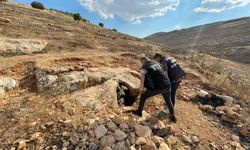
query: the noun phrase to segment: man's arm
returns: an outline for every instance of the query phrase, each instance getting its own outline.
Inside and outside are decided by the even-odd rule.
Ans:
[[[144,90],[144,84],[145,78],[145,74],[141,74],[141,78],[140,87],[140,92],[143,92]]]

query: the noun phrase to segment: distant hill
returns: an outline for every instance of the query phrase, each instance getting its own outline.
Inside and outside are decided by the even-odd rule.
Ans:
[[[217,56],[222,57],[228,58],[232,60],[244,63],[250,63],[250,17],[241,18],[227,21],[226,21],[209,24],[199,26],[186,29],[172,31],[167,33],[165,32],[161,32],[153,34],[144,39],[148,40],[166,45],[168,49],[175,50],[196,50]]]

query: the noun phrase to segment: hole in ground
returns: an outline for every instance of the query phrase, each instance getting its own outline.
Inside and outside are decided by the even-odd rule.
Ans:
[[[117,89],[117,101],[119,106],[123,106],[121,105],[128,106],[132,106],[136,100],[137,98],[137,96],[132,96],[131,91],[129,91],[129,90],[124,84],[120,83]]]

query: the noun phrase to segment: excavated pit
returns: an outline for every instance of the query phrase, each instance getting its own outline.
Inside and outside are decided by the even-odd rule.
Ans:
[[[132,94],[136,92],[132,91],[130,91],[126,85],[125,85],[121,83],[120,83],[118,87],[117,88],[116,93],[117,91],[117,102],[119,106],[123,106],[121,105],[128,106],[132,106],[137,99],[137,96],[138,98],[139,94]]]

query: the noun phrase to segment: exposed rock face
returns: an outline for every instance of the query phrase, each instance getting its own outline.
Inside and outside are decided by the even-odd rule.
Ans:
[[[72,93],[71,99],[77,101],[84,106],[91,108],[95,110],[98,110],[105,104],[112,107],[117,107],[117,88],[121,85],[127,86],[130,96],[137,97],[138,95],[137,91],[139,84],[138,73],[130,69],[126,68],[119,68],[115,69],[111,68],[85,68],[63,67],[59,68],[40,68],[36,70],[36,80],[38,91],[43,92],[45,91],[51,95],[56,96],[65,93]]]
[[[23,55],[27,54],[38,53],[43,51],[47,44],[47,41],[43,40],[33,39],[22,39],[4,38],[0,38],[0,55],[3,56]]]
[[[15,88],[16,86],[16,81],[13,79],[9,77],[0,77],[0,96],[5,94],[6,91],[9,91]]]

